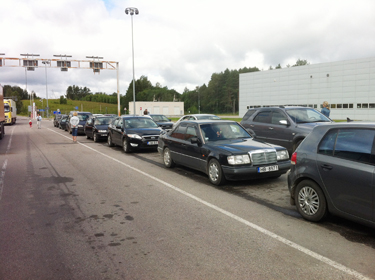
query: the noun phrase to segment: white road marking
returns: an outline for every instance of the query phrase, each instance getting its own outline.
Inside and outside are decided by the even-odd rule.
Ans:
[[[371,280],[373,278],[369,278],[362,274],[330,259],[312,251],[287,239],[280,236],[272,232],[257,225],[246,220],[227,211],[208,202],[203,200],[164,181],[140,170],[131,166],[103,153],[96,150],[82,143],[78,142],[81,145],[93,151],[118,163],[128,168],[162,184],[194,200],[231,218],[266,235],[309,256],[314,258],[343,272],[353,276],[359,279],[367,280]],[[69,138],[51,129],[50,130],[56,133],[67,138]]]
[[[4,180],[7,166],[8,160],[8,156],[7,156],[9,151],[11,147],[12,138],[14,129],[14,127],[11,131],[10,139],[9,140],[5,154],[5,159],[1,170],[0,177],[0,202],[2,198],[2,195],[4,187]],[[1,140],[4,141],[4,138]]]

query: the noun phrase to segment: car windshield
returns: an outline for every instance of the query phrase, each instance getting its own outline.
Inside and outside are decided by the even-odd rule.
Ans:
[[[218,116],[214,115],[204,115],[200,116],[196,116],[197,119],[200,120],[220,120],[220,118]]]
[[[10,106],[8,104],[4,104],[4,112],[6,113],[10,111],[10,108],[9,110]]]
[[[207,141],[227,140],[231,139],[246,138],[251,138],[251,137],[248,132],[236,123],[222,123],[216,124],[212,123],[210,124],[204,124],[200,125],[201,130],[204,138]]]
[[[89,117],[89,115],[78,114],[78,117],[80,121],[86,121]]]
[[[286,110],[287,113],[292,119],[295,123],[304,123],[323,122],[330,122],[330,119],[329,119],[325,116],[319,112],[313,109],[307,108],[297,108],[295,109],[290,109]]]
[[[166,116],[162,115],[155,115],[151,116],[154,121],[157,122],[169,122],[169,120]]]
[[[126,119],[125,122],[125,127],[128,128],[155,128],[159,127],[157,125],[152,119],[148,118],[134,118],[130,119]]]
[[[108,125],[110,123],[111,119],[112,118],[96,118],[94,124],[97,125]]]

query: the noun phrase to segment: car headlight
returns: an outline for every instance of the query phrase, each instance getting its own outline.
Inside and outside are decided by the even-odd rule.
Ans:
[[[278,162],[280,160],[287,160],[289,159],[289,155],[287,150],[279,150],[281,151],[277,151],[277,158]]]
[[[106,133],[108,131],[106,130],[98,130],[99,133]]]
[[[130,138],[141,139],[143,138],[137,134],[128,134],[127,136]]]
[[[250,159],[249,155],[231,155],[233,156],[228,156],[227,159],[229,164],[234,165],[246,164],[250,164]]]

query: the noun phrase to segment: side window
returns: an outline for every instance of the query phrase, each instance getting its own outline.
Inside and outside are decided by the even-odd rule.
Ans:
[[[334,147],[336,142],[337,134],[337,129],[333,130],[330,130],[324,137],[321,141],[318,148],[318,153],[328,155],[333,155]]]
[[[261,111],[263,112],[259,112],[256,116],[255,115],[254,122],[269,123],[270,123],[271,115],[271,111]]]
[[[113,123],[113,126],[116,127],[118,123],[119,119],[115,119]]]
[[[118,124],[118,126],[122,128],[123,126],[123,119],[119,119]]]
[[[172,132],[171,137],[179,139],[184,140],[185,133],[186,131],[186,127],[187,127],[186,123],[180,123],[180,125]]]
[[[271,123],[273,124],[277,124],[279,125],[281,120],[287,120],[287,118],[282,112],[278,111],[274,111],[272,112],[272,116]]]
[[[185,138],[186,141],[189,141],[192,137],[197,136],[196,130],[195,127],[191,126],[188,126],[186,131]]]
[[[344,129],[336,130],[329,132],[324,138],[319,146],[319,153],[323,153],[328,155],[332,155],[332,149],[333,151],[333,156],[339,158],[370,164],[375,164],[375,156],[373,152],[373,147],[375,135],[375,130],[367,129],[349,129]],[[334,149],[331,148],[333,144]]]
[[[257,110],[248,110],[244,116],[243,117],[242,121],[245,121],[249,119],[256,111]]]

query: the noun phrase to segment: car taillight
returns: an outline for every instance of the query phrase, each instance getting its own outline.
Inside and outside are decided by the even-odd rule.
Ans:
[[[296,165],[297,163],[297,152],[294,152],[292,155],[291,159],[291,163],[292,165]]]

